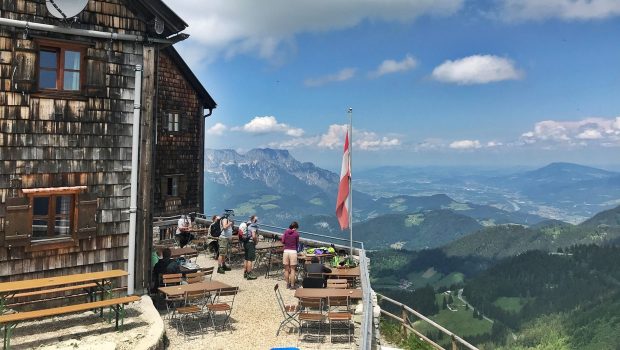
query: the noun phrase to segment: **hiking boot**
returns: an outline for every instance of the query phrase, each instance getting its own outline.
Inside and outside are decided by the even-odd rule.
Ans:
[[[225,269],[222,267],[218,267],[217,272],[217,273],[222,274],[226,273],[225,272]]]
[[[227,265],[223,265],[222,267],[224,271],[231,271],[232,269],[228,266]]]
[[[255,280],[257,279],[257,275],[256,277],[252,272],[250,272],[246,274],[245,278],[249,280]]]
[[[244,271],[244,279],[247,279],[248,275],[248,272],[246,271]]]

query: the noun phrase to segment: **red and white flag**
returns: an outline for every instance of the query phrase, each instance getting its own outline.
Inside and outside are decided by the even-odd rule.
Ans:
[[[337,199],[336,211],[336,215],[342,230],[346,229],[349,225],[349,206],[350,174],[350,161],[349,140],[348,133],[347,131],[344,147],[341,170],[340,181]]]

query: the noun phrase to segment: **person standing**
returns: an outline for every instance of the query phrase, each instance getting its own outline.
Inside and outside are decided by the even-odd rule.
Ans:
[[[219,245],[218,268],[217,273],[223,274],[227,271],[229,271],[232,269],[226,265],[226,259],[228,256],[233,233],[233,226],[234,222],[230,218],[228,214],[224,214],[220,220],[221,228],[221,234],[218,241]]]
[[[297,248],[300,236],[297,230],[299,226],[297,222],[293,221],[285,231],[281,238],[284,248],[283,256],[284,274],[285,279],[287,282],[287,288],[291,289],[295,289],[295,283],[296,279],[295,274],[295,270],[297,263]]]
[[[208,232],[208,236],[210,236],[213,240],[208,244],[210,245],[213,252],[214,252],[214,256],[215,260],[218,260],[219,254],[219,237],[221,234],[221,228],[219,228],[220,223],[218,220],[221,218],[217,215],[213,215],[210,226],[209,225]],[[216,231],[214,228],[217,224],[218,228]]]
[[[257,277],[252,273],[253,263],[256,258],[256,244],[258,240],[258,218],[256,215],[252,215],[249,220],[245,225],[244,236],[243,240],[244,252],[244,278],[250,280],[255,280]]]

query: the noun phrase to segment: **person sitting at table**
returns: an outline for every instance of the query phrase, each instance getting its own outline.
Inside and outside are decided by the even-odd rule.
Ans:
[[[152,279],[154,288],[152,289],[156,290],[160,285],[161,275],[165,274],[176,273],[180,273],[180,267],[176,260],[172,259],[171,256],[172,254],[170,248],[164,248],[162,252],[162,258],[157,262],[153,268],[153,277]]]
[[[179,245],[182,249],[186,245],[192,240],[194,239],[194,235],[190,231],[190,221],[186,215],[182,215],[178,222],[176,231],[176,235]]]
[[[320,263],[317,256],[311,258],[311,263],[305,266],[306,272],[308,275],[303,279],[302,285],[306,288],[325,288],[327,279],[328,276],[324,274],[333,272],[331,269]],[[323,275],[319,277],[318,274]]]

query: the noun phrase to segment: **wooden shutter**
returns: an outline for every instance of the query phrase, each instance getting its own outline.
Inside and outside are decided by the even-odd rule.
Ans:
[[[88,239],[93,238],[96,234],[97,222],[96,218],[98,201],[96,195],[91,193],[83,193],[78,195],[77,210],[78,208],[77,229],[77,239]]]
[[[85,95],[97,97],[106,97],[106,77],[107,63],[105,57],[98,57],[95,53],[95,49],[89,49],[88,54],[81,64],[85,64],[85,68],[81,70],[85,76],[83,90]]]
[[[14,51],[13,67],[14,71],[12,78],[12,87],[15,91],[24,92],[34,92],[37,88],[37,77],[36,75],[38,63],[38,53],[34,41],[30,40],[17,39]]]
[[[5,247],[16,246],[28,246],[30,243],[30,239],[32,232],[32,224],[30,199],[27,197],[22,197],[18,198],[6,198],[6,205],[5,228]]]

